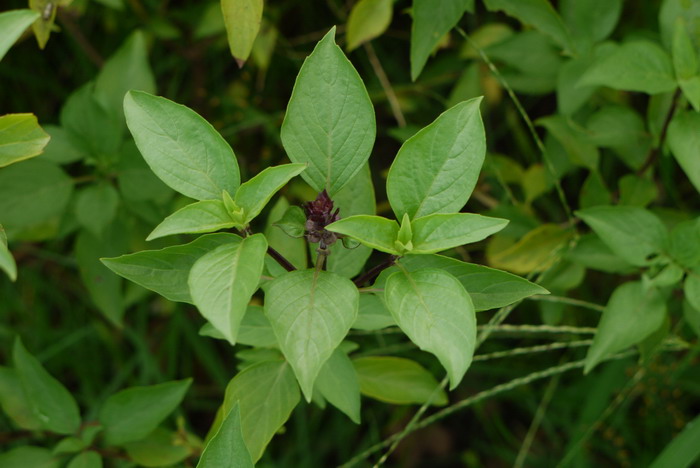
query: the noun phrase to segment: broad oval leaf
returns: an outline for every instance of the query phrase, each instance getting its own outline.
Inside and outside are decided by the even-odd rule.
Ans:
[[[286,164],[278,166],[268,167],[248,181],[241,185],[235,195],[234,200],[237,206],[244,210],[244,223],[248,223],[258,215],[274,195],[278,191],[294,177],[303,172],[306,168],[306,164]]]
[[[0,30],[4,32],[0,38],[0,61],[4,57],[6,53],[15,42],[32,23],[40,17],[40,13],[27,9],[19,9],[4,12],[0,14]]]
[[[346,47],[349,52],[366,42],[381,35],[388,27],[392,19],[393,7],[393,0],[361,0],[353,6],[348,18],[346,37],[347,43]]]
[[[357,375],[352,363],[345,352],[338,347],[326,362],[320,372],[316,381],[316,388],[320,393],[320,395],[337,408],[344,413],[356,424],[360,424],[360,387]]]
[[[668,143],[674,157],[697,191],[700,192],[700,159],[698,156],[698,148],[700,148],[700,113],[687,111],[679,114],[674,117],[668,129]]]
[[[466,244],[480,241],[492,234],[501,230],[508,224],[508,220],[483,216],[475,214],[461,213],[453,214],[435,214],[415,219],[411,224],[413,232],[412,242],[413,246],[412,253],[421,254],[427,254],[434,253]]]
[[[369,157],[376,136],[375,117],[373,107],[360,76],[334,41],[335,31],[334,27],[317,45],[312,53],[305,61],[297,77],[281,130],[282,143],[290,159],[297,163],[308,163],[308,168],[301,176],[318,192],[326,189],[331,198],[360,171]]]
[[[221,8],[223,15],[230,50],[239,67],[242,67],[249,56],[251,52],[260,28],[262,18],[263,6],[263,0],[221,0]]]
[[[0,116],[0,167],[2,167],[39,155],[50,140],[50,136],[39,126],[36,116],[33,114],[23,113],[25,114],[11,114]]]
[[[407,140],[400,149],[389,171],[386,188],[388,197],[397,219],[401,219],[406,212],[413,219],[431,214],[457,212],[466,204],[476,184],[484,159],[486,147],[484,129],[479,110],[480,98],[475,98],[456,105],[442,114],[432,123]]]
[[[131,91],[124,97],[124,108],[127,124],[141,153],[155,174],[173,189],[189,197],[200,200],[211,199],[219,199],[223,190],[234,194],[240,183],[240,176],[237,162],[233,151],[217,131],[205,120],[191,109],[162,97],[155,96],[141,91]]]
[[[109,445],[122,445],[126,443],[139,440],[147,436],[173,411],[178,407],[185,395],[191,383],[191,379],[173,381],[150,386],[144,386],[128,388],[111,395],[105,402],[100,410],[98,419],[104,427],[104,434],[105,442]]]
[[[75,399],[61,383],[46,371],[39,361],[27,351],[19,337],[15,341],[13,349],[13,358],[14,366],[27,399],[36,417],[41,423],[43,428],[49,431],[61,434],[73,434],[78,430],[81,422],[79,410]]]
[[[371,248],[394,255],[399,254],[395,246],[395,242],[398,238],[399,226],[395,220],[391,220],[379,216],[367,215],[357,215],[342,219],[326,226],[327,230],[348,236]]]
[[[388,278],[385,287],[385,303],[399,326],[418,347],[436,355],[448,373],[451,389],[457,386],[471,364],[476,342],[476,321],[475,310],[468,293],[457,279],[445,271],[436,269],[424,269],[413,272],[403,271],[396,272]]]
[[[185,206],[164,219],[149,235],[146,240],[150,241],[158,238],[176,234],[189,233],[206,233],[233,227],[235,223],[221,200],[203,200]]]
[[[229,383],[227,387],[223,405],[217,414],[217,418],[210,430],[210,434],[218,430],[224,417],[237,401],[240,407],[241,426],[244,440],[254,464],[260,459],[267,445],[280,428],[289,418],[293,409],[298,403],[300,399],[300,392],[293,373],[288,363],[280,360],[261,362],[247,368],[235,376]]]
[[[196,450],[190,442],[191,435],[181,430],[175,432],[160,426],[143,439],[133,442],[126,443],[123,447],[131,460],[141,466],[149,467],[172,466],[182,462],[187,458],[193,455],[193,451]],[[186,438],[187,442],[183,444],[183,438]]]
[[[278,341],[280,348],[292,367],[307,401],[311,401],[313,385],[322,367],[346,335],[357,315],[359,304],[359,293],[352,281],[329,272],[310,270],[297,270],[283,275],[271,282],[266,290],[265,313],[269,319]]]
[[[628,347],[639,343],[662,326],[666,313],[666,305],[664,299],[655,288],[647,288],[640,282],[628,282],[618,287],[613,293],[602,315],[592,344],[587,353],[584,370],[586,374],[602,361],[614,354]]]
[[[653,260],[653,256],[663,253],[667,247],[668,233],[662,222],[652,213],[640,207],[624,206],[600,206],[577,211],[576,215],[592,228],[605,244],[617,255],[631,264],[637,266],[646,266]]]
[[[0,366],[0,406],[7,416],[20,428],[33,431],[42,429],[42,422],[34,412],[31,402],[22,387],[22,384],[17,370],[9,367]]]
[[[253,468],[254,466],[244,440],[243,435],[239,403],[236,401],[233,406],[225,417],[218,431],[210,440],[206,446],[197,465],[197,468]]]
[[[190,272],[188,282],[193,301],[203,315],[231,344],[235,344],[240,324],[253,293],[257,290],[264,264],[264,260],[268,245],[265,238],[261,233],[244,238],[240,243],[223,245],[206,254],[196,261]]]
[[[113,220],[116,215],[119,204],[119,194],[113,186],[107,183],[92,184],[82,190],[77,194],[75,202],[75,215],[78,222],[96,236],[100,237],[104,230]]]
[[[14,448],[5,452],[0,455],[0,465],[4,468],[57,468],[61,466],[60,461],[49,449],[27,445]]]
[[[391,326],[397,325],[381,298],[372,293],[360,294],[359,309],[357,318],[353,324],[352,328],[363,330],[377,330]]]
[[[195,262],[204,255],[218,247],[225,244],[238,245],[242,239],[234,234],[222,233],[201,236],[194,241],[187,244],[168,247],[158,250],[148,250],[112,258],[101,258],[102,263],[115,273],[129,280],[155,292],[172,301],[192,303],[188,283],[188,277],[191,269]]]
[[[439,384],[431,374],[417,362],[405,358],[378,356],[370,356],[355,359],[352,361],[358,376],[362,393],[377,400],[393,404],[422,404],[432,397],[431,404],[441,406],[447,404],[448,400],[445,391],[439,388]]]
[[[563,228],[555,224],[542,224],[529,232],[514,244],[504,249],[493,243],[489,244],[487,254],[490,265],[501,269],[505,269],[520,274],[543,271],[549,268],[558,259],[556,254],[573,236],[572,231]],[[497,248],[491,248],[494,244]]]

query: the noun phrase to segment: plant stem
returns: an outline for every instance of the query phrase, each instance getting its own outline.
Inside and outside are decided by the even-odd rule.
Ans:
[[[373,47],[369,41],[363,45],[366,52],[370,63],[385,93],[395,119],[400,127],[406,127],[406,121],[401,109],[400,104],[389,80],[377,56]]]
[[[358,288],[362,286],[372,280],[377,276],[384,270],[394,265],[399,257],[394,255],[392,255],[381,263],[372,268],[359,277],[354,280],[354,283]]]
[[[646,157],[644,162],[637,172],[637,176],[642,176],[648,169],[654,165],[660,154],[666,138],[667,131],[674,114],[677,107],[678,101],[681,94],[681,89],[677,88],[673,95],[671,105],[664,121],[657,145],[651,148]]]
[[[268,245],[267,253],[279,264],[289,272],[297,270],[291,262],[290,262],[281,254],[272,247]]]

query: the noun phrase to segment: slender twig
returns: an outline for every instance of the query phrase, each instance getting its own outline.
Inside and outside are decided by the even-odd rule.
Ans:
[[[370,42],[364,43],[364,48],[367,54],[370,63],[385,93],[395,119],[400,127],[406,127],[406,121],[401,109],[400,105],[392,86],[377,56],[373,47]]]
[[[484,361],[495,359],[511,357],[517,355],[532,354],[560,349],[568,349],[578,347],[588,346],[592,344],[592,340],[576,340],[578,341],[560,342],[556,342],[543,345],[515,348],[504,351],[500,351],[486,354],[476,355],[473,358],[473,362]]]
[[[527,333],[562,333],[585,334],[596,334],[596,328],[590,327],[560,326],[538,325],[511,325],[505,324],[493,328],[493,332],[504,332]]]
[[[558,296],[544,295],[537,295],[526,298],[532,300],[539,301],[552,302],[572,305],[600,312],[604,312],[605,307],[601,305],[577,299],[565,297]]]
[[[648,169],[654,165],[660,154],[663,147],[668,129],[676,109],[681,93],[681,89],[677,88],[673,95],[670,107],[663,123],[658,143],[651,148],[647,154],[644,162],[637,171],[637,175],[640,176],[644,174]]]
[[[288,261],[285,257],[272,247],[268,245],[267,253],[279,264],[286,270],[290,272],[296,270],[296,269],[292,263]]]
[[[354,280],[354,283],[358,288],[362,286],[372,280],[377,276],[384,270],[394,265],[399,257],[394,255],[392,255],[381,263],[372,268]]]

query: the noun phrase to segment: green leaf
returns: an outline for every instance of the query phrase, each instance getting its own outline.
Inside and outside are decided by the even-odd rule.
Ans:
[[[678,83],[683,93],[687,99],[691,104],[696,111],[700,112],[700,75],[685,79],[680,79]]]
[[[40,13],[27,9],[6,11],[0,14],[0,30],[4,31],[0,39],[0,61],[4,57],[7,52],[14,43],[31,24],[40,17]]]
[[[155,96],[139,91],[129,91],[124,100],[124,108],[127,124],[142,155],[155,174],[173,189],[189,197],[200,200],[211,199],[219,199],[223,190],[234,194],[240,183],[240,176],[237,162],[233,151],[223,138],[207,121],[190,109],[164,98]]]
[[[376,211],[375,191],[372,182],[372,178],[368,163],[333,197],[334,204],[340,211],[340,217],[347,217],[361,214],[374,215]],[[326,261],[327,270],[348,278],[352,278],[359,274],[373,250],[367,246],[359,245],[354,248],[346,248],[342,242],[336,242],[331,248],[331,252]]]
[[[235,195],[234,201],[236,205],[244,210],[244,224],[247,224],[257,216],[267,204],[277,191],[278,191],[294,177],[303,172],[306,168],[306,164],[287,164],[279,166],[268,167],[251,179],[241,185]]]
[[[464,13],[473,2],[466,0],[441,0],[438,4],[430,0],[413,0],[412,14],[413,20],[411,31],[410,57],[411,67],[411,78],[414,82],[420,74],[426,63],[428,58],[442,38],[456,25]]]
[[[398,261],[409,273],[429,268],[443,270],[457,279],[469,294],[471,298],[476,311],[480,311],[499,308],[513,303],[532,295],[549,293],[546,289],[523,278],[513,274],[480,265],[463,262],[459,260],[439,255],[407,255]],[[393,268],[383,272],[374,287],[383,287],[383,282],[397,269]]]
[[[27,351],[19,337],[14,341],[13,354],[13,362],[22,387],[37,419],[41,421],[43,428],[49,431],[61,434],[73,434],[78,430],[81,420],[79,410],[74,398],[63,385],[46,371],[40,362]]]
[[[686,299],[694,309],[700,311],[700,271],[695,270],[688,273],[684,282],[684,294]]]
[[[587,132],[595,146],[607,147],[613,149],[624,163],[630,168],[636,170],[643,165],[647,153],[651,145],[651,139],[640,116],[630,107],[618,105],[609,105],[603,107],[597,112],[591,116],[587,123]]]
[[[700,218],[686,221],[677,224],[671,232],[669,242],[669,254],[681,265],[689,269],[700,265]]]
[[[272,224],[274,226],[282,230],[288,236],[296,238],[300,238],[304,236],[305,231],[306,215],[301,207],[294,205],[287,208],[281,218]]]
[[[32,404],[24,390],[23,391],[19,374],[16,370],[11,368],[0,366],[0,405],[4,411],[19,428],[30,430],[38,430],[42,428],[42,422],[34,412]]]
[[[221,200],[203,200],[185,206],[164,219],[147,237],[148,241],[167,236],[176,234],[189,233],[206,233],[229,228],[234,227],[235,223]]]
[[[187,280],[191,269],[195,262],[204,255],[222,245],[230,245],[234,246],[240,244],[241,238],[234,234],[222,233],[201,236],[194,241],[187,244],[168,247],[160,250],[148,250],[113,258],[101,258],[102,263],[115,273],[123,277],[157,293],[172,301],[192,303]]]
[[[74,436],[70,436],[64,438],[53,447],[52,451],[54,455],[63,454],[72,454],[80,452],[86,449],[87,447],[86,443],[80,438]]]
[[[407,140],[400,149],[389,171],[386,188],[389,201],[398,220],[406,213],[413,219],[435,213],[447,213],[459,211],[466,203],[477,181],[484,158],[486,147],[484,129],[479,110],[480,97],[458,104],[442,114],[432,123]]]
[[[618,180],[620,194],[619,201],[619,205],[630,205],[644,207],[658,198],[658,189],[656,184],[652,179],[639,176],[632,174],[627,174]]]
[[[44,125],[43,130],[51,137],[39,158],[61,164],[67,164],[82,159],[86,156],[74,141],[68,131],[63,128],[56,125]]]
[[[652,213],[642,208],[629,206],[599,206],[576,212],[576,215],[592,228],[605,244],[617,255],[629,263],[636,266],[646,266],[652,262],[654,256],[663,253],[667,247],[668,233],[662,222]]]
[[[346,32],[347,50],[351,51],[363,44],[379,36],[385,32],[391,22],[393,11],[393,0],[361,0],[355,4],[350,12],[347,23]]]
[[[103,182],[103,183],[92,184],[79,192],[76,197],[75,206],[75,213],[77,221],[96,236],[99,237],[107,226],[112,222],[116,214],[119,203],[119,195],[112,185]]]
[[[44,49],[51,33],[54,29],[57,8],[57,4],[49,0],[29,0],[29,5],[31,9],[41,14],[32,25],[35,36],[40,49]]]
[[[17,269],[16,264],[12,255],[8,249],[7,238],[3,227],[0,224],[0,269],[5,271],[11,280],[15,281],[17,277]]]
[[[358,316],[352,326],[353,329],[368,330],[377,330],[391,326],[396,325],[395,321],[381,299],[376,294],[360,294]]]
[[[270,283],[266,292],[265,313],[271,323],[281,349],[296,375],[306,399],[310,403],[314,383],[325,362],[329,359],[333,351],[345,337],[357,315],[359,304],[359,293],[352,281],[329,272],[310,270],[298,270],[284,274]]]
[[[60,460],[54,457],[50,450],[42,447],[26,446],[21,446],[12,449],[4,453],[0,454],[0,465],[4,468],[58,468],[60,466]]]
[[[373,356],[358,358],[352,361],[358,376],[362,393],[375,399],[392,404],[422,404],[432,397],[431,404],[439,406],[447,404],[448,400],[444,390],[439,389],[439,384],[431,374],[419,364],[409,359],[395,357]]]
[[[0,170],[0,222],[6,227],[8,238],[13,239],[20,232],[50,222],[56,222],[65,209],[73,189],[73,181],[55,164],[50,162],[37,160],[29,160]]]
[[[476,342],[476,323],[475,310],[468,293],[456,278],[443,270],[435,269],[425,269],[412,272],[406,270],[397,272],[388,278],[385,287],[385,303],[399,326],[420,349],[430,352],[437,356],[449,376],[451,390],[457,386],[471,364]]]
[[[133,140],[129,139],[121,148],[120,156],[117,166],[117,180],[119,189],[121,194],[125,199],[133,201],[155,201],[160,203],[168,199],[174,192],[158,178],[149,167],[139,152]]]
[[[263,307],[258,305],[249,305],[241,322],[237,338],[237,343],[256,347],[260,348],[265,347],[278,347],[276,338],[270,322],[264,314]]]
[[[74,457],[66,467],[67,468],[102,468],[103,464],[101,456],[97,452],[93,451],[86,451]]]
[[[571,120],[563,116],[556,115],[538,119],[537,124],[546,128],[549,133],[562,144],[568,155],[572,163],[593,170],[598,167],[599,154],[598,150],[584,129]]]
[[[99,413],[99,421],[104,427],[104,433],[105,443],[109,445],[120,445],[145,438],[171,413],[180,405],[191,383],[191,379],[173,381],[150,386],[131,387],[113,394],[106,400]]]
[[[412,253],[421,254],[434,253],[462,245],[480,241],[492,234],[501,230],[508,224],[508,220],[465,213],[457,213],[453,214],[434,214],[416,219],[412,222],[413,234],[413,246]]]
[[[672,51],[673,63],[676,76],[679,80],[691,78],[697,74],[699,66],[697,53],[694,48],[692,40],[688,33],[685,22],[682,18],[678,18],[675,23],[674,30]]]
[[[11,114],[0,116],[0,168],[13,163],[28,159],[41,153],[44,147],[48,144],[50,137],[39,125],[34,114],[27,113],[23,114]]]
[[[281,130],[282,143],[292,163],[308,163],[308,169],[301,176],[318,192],[326,189],[331,198],[360,171],[369,157],[376,136],[375,119],[373,107],[360,76],[334,41],[335,31],[334,27],[317,45],[312,53],[304,62],[296,80]]]
[[[618,287],[613,293],[602,315],[592,344],[587,353],[584,373],[588,373],[602,361],[616,353],[640,342],[657,330],[661,326],[666,315],[666,307],[664,299],[655,288],[645,288],[641,282],[628,282]]]
[[[673,45],[673,40],[675,29],[676,21],[680,18],[685,21],[690,36],[693,40],[696,47],[700,47],[700,4],[694,1],[678,0],[664,0],[661,5],[659,16],[659,22],[662,42],[667,49],[671,50]]]
[[[131,33],[117,51],[105,62],[98,75],[95,82],[95,94],[110,112],[115,113],[121,120],[123,116],[123,103],[125,95],[129,90],[135,90],[144,91],[151,94],[156,92],[156,86],[155,79],[148,62],[148,54],[144,32],[138,31]]]
[[[244,238],[240,243],[223,245],[206,254],[195,262],[190,272],[188,282],[193,301],[203,315],[231,344],[235,344],[240,324],[253,293],[257,290],[264,263],[264,259],[268,245],[264,235],[257,234]]]
[[[570,32],[573,40],[579,50],[586,50],[596,43],[605,39],[613,32],[622,12],[622,0],[565,0],[560,3],[560,10],[563,18]]]
[[[145,438],[137,441],[124,444],[124,447],[130,459],[142,466],[151,467],[160,467],[165,466],[169,467],[181,462],[192,455],[192,447],[187,445],[183,445],[182,434],[180,431],[176,432],[170,431],[159,426]]]
[[[672,439],[650,465],[650,468],[664,468],[668,467],[681,468],[690,467],[700,456],[700,416],[697,416],[685,426],[683,430]]]
[[[196,468],[253,468],[254,466],[244,440],[243,435],[240,410],[237,400],[224,419],[218,431],[210,440],[205,448]]]
[[[496,244],[490,244],[487,252],[489,264],[497,268],[504,269],[520,274],[543,271],[549,268],[557,258],[556,253],[567,244],[573,235],[571,231],[554,224],[543,224],[529,232],[514,244],[504,249],[499,248],[493,253],[491,246]]]
[[[498,10],[516,18],[525,24],[530,25],[549,36],[560,46],[564,49],[571,49],[570,42],[569,32],[559,16],[548,0],[485,0],[486,7],[491,11]]]
[[[241,428],[245,444],[254,463],[259,460],[271,439],[288,419],[300,399],[299,389],[290,366],[285,361],[269,361],[256,364],[242,371],[231,380],[227,386],[224,402],[217,415],[217,419],[210,430],[210,434],[217,432],[225,415],[229,413],[237,401],[240,407]]]
[[[263,8],[263,0],[221,0],[221,7],[227,34],[228,41],[231,53],[240,68],[242,68],[250,54],[259,31],[262,18]]]
[[[700,192],[700,159],[696,150],[700,147],[700,113],[687,111],[676,115],[671,122],[668,129],[668,143],[674,157],[698,192]]]
[[[316,388],[327,401],[347,415],[356,424],[360,424],[360,387],[357,374],[350,359],[341,349],[337,348],[323,366],[316,381]]]
[[[622,44],[606,56],[598,58],[579,81],[579,85],[586,86],[599,85],[621,90],[643,92],[649,94],[654,94],[672,91],[677,87],[670,57],[658,44],[645,40],[635,40]]]
[[[301,208],[297,206],[291,207],[285,196],[280,196],[269,212],[264,232],[270,247],[279,252],[293,264],[298,269],[306,269],[308,260],[307,256],[308,246],[304,237],[306,216]],[[286,270],[268,255],[266,259],[266,265],[271,275],[278,276],[269,269],[273,268],[280,273]],[[295,218],[283,218],[288,212]],[[284,229],[274,226],[279,223],[283,223]]]
[[[395,245],[399,231],[399,225],[395,220],[391,220],[382,217],[369,215],[356,215],[341,219],[327,226],[327,230],[352,237],[364,245],[380,251],[395,255],[399,255]]]
[[[613,253],[609,247],[594,233],[592,233],[581,236],[575,246],[566,252],[565,258],[575,263],[591,269],[612,273],[617,273],[628,274],[635,271],[635,267],[625,261]]]

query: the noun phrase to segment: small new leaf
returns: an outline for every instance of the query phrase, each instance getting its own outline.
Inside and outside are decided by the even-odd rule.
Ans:
[[[219,200],[205,200],[193,203],[182,208],[166,218],[151,232],[147,238],[148,241],[167,236],[176,234],[193,233],[207,233],[229,228],[236,226],[235,222],[227,210],[223,202]]]
[[[377,216],[369,215],[356,215],[341,219],[327,226],[327,230],[352,237],[362,244],[380,251],[395,255],[400,255],[395,244],[398,238],[400,229],[396,221]]]

